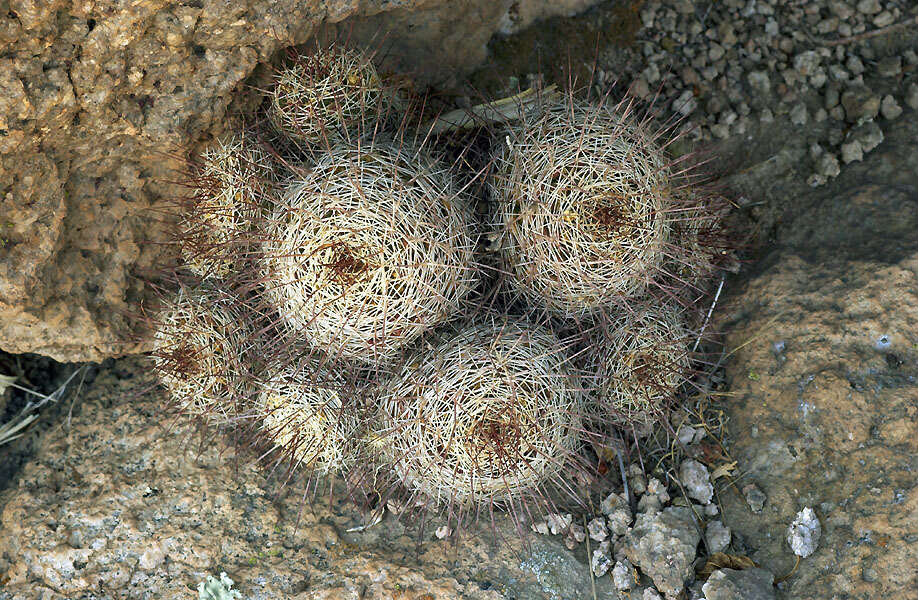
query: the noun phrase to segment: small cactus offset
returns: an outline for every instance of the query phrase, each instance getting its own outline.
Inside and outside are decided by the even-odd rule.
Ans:
[[[398,99],[365,53],[332,45],[281,70],[257,122],[270,123],[270,131],[232,135],[206,152],[191,212],[181,221],[185,284],[154,319],[154,363],[176,406],[193,415],[249,423],[269,455],[316,476],[345,475],[350,483],[371,480],[381,500],[403,493],[413,506],[438,507],[457,519],[494,507],[528,511],[554,503],[553,488],[576,498],[575,488],[598,472],[591,444],[615,434],[615,428],[651,427],[664,420],[693,371],[691,316],[724,254],[721,231],[723,201],[697,182],[692,169],[666,155],[663,135],[629,105],[590,104],[573,96],[521,94],[519,110],[475,108],[473,113],[506,121],[478,131],[480,146],[492,148],[487,185],[473,185],[488,168],[470,169],[467,155],[450,162],[449,125],[436,121],[432,127],[390,129],[386,114]],[[470,189],[490,190],[489,198],[475,198]],[[483,231],[493,243],[486,248],[478,236]],[[271,139],[270,151],[254,141]]]

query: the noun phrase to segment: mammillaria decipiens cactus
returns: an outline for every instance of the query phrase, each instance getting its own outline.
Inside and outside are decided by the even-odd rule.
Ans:
[[[264,274],[266,303],[278,309],[284,324],[308,343],[336,359],[349,359],[373,366],[395,358],[402,348],[431,328],[455,316],[480,277],[472,261],[477,239],[466,198],[457,190],[449,170],[426,156],[425,152],[380,142],[364,147],[336,146],[301,179],[292,181],[265,224],[260,263]]]
[[[497,155],[492,185],[500,252],[512,284],[531,302],[566,317],[579,317],[597,310],[621,307],[627,299],[642,294],[661,266],[671,227],[667,215],[670,203],[668,163],[650,135],[636,120],[611,108],[581,103],[569,97],[568,101],[551,104],[538,116],[512,125]]]
[[[196,275],[205,278],[225,279],[232,276],[252,239],[251,228],[274,185],[274,166],[270,157],[248,133],[223,137],[204,151],[190,183],[194,193],[183,202],[183,212],[180,217],[178,239],[185,266]]]
[[[287,364],[258,387],[255,414],[260,420],[261,428],[268,440],[298,467],[303,467],[320,474],[326,474],[345,471],[358,460],[358,444],[361,422],[356,388],[349,383],[345,376],[331,368],[307,363],[293,362]]]
[[[184,413],[216,422],[224,422],[246,410],[245,404],[248,400],[254,379],[252,375],[252,350],[255,346],[249,327],[251,319],[246,316],[239,299],[232,294],[204,284],[194,289],[183,288],[173,297],[165,301],[153,322],[154,349],[153,354],[154,366],[163,384],[170,393],[174,405]]]
[[[619,424],[649,424],[662,417],[689,373],[691,362],[689,350],[690,334],[684,321],[683,311],[675,305],[651,306],[621,315],[611,323],[597,326],[593,332],[594,337],[591,346],[589,371],[593,378],[593,388],[599,404],[600,416],[606,419],[611,418]]]
[[[385,85],[368,54],[335,45],[326,49],[318,49],[309,55],[297,57],[292,65],[279,71],[269,95],[268,118],[279,133],[295,141],[324,149],[340,140],[349,140],[353,134],[371,128],[366,125],[382,116],[390,105],[397,102],[397,92]]]
[[[544,484],[564,474],[580,446],[584,397],[579,379],[570,367],[566,346],[548,329],[522,321],[500,318],[496,322],[465,325],[454,334],[443,336],[434,346],[411,357],[381,392],[382,429],[376,443],[406,488],[433,501],[465,507],[477,504],[512,503],[526,496],[538,496]]]

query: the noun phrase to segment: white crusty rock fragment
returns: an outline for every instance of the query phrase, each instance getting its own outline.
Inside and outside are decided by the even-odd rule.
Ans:
[[[821,525],[813,509],[809,507],[806,507],[798,513],[788,529],[787,534],[787,541],[794,553],[802,558],[808,557],[817,549],[819,540],[821,535]]]
[[[605,575],[613,565],[612,561],[609,556],[609,551],[610,545],[608,541],[600,543],[599,547],[594,550],[591,559],[591,566],[594,576],[601,577]]]
[[[711,553],[723,552],[731,542],[731,530],[727,527],[718,519],[707,524],[705,531],[705,537],[708,551]]]
[[[635,586],[634,569],[632,565],[627,559],[616,563],[612,571],[612,578],[614,587],[620,591],[626,591],[630,590]]]
[[[600,542],[604,542],[608,537],[609,533],[604,518],[598,517],[590,521],[587,526],[587,530],[591,539]]]
[[[435,534],[438,539],[444,539],[448,537],[452,534],[452,529],[446,525],[442,525],[436,529]]]
[[[556,535],[566,532],[571,525],[573,518],[571,514],[559,514],[554,513],[547,515],[547,523],[551,534]]]
[[[713,485],[711,484],[708,469],[701,463],[693,459],[688,459],[683,461],[680,467],[680,478],[688,496],[698,501],[702,504],[706,504],[710,503],[713,497]]]
[[[569,550],[573,550],[575,548],[586,539],[586,533],[583,526],[575,523],[570,525],[570,526],[565,537],[565,545]]]

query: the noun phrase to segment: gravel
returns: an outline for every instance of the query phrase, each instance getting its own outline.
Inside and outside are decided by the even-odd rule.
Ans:
[[[640,7],[641,28],[633,49],[601,66],[616,74],[602,80],[628,82],[630,94],[664,108],[661,112],[684,119],[694,141],[703,143],[756,134],[768,135],[770,124],[779,119],[799,128],[807,141],[825,145],[829,157],[799,165],[797,169],[810,169],[818,186],[833,178],[833,155],[841,167],[842,144],[851,144],[830,132],[881,118],[884,127],[902,117],[906,108],[918,107],[914,65],[918,63],[918,52],[914,51],[916,27],[900,28],[895,35],[874,35],[878,28],[904,23],[918,13],[910,0],[887,0],[859,2],[832,0],[785,2],[777,0],[739,0],[735,2],[688,3],[683,0],[648,0]],[[844,155],[855,161],[857,146],[850,146]],[[861,158],[870,151],[861,140]]]

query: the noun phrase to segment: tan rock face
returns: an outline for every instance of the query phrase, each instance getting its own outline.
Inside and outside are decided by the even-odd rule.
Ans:
[[[474,67],[485,55],[485,44],[515,2],[484,0],[410,0],[402,2],[339,0],[321,3],[304,0],[244,0],[236,2],[153,0],[122,2],[114,0],[11,0],[0,19],[0,196],[0,348],[9,352],[39,352],[63,361],[96,360],[141,349],[126,336],[128,315],[135,311],[166,238],[158,207],[176,190],[169,185],[192,145],[206,134],[222,128],[227,106],[257,64],[268,61],[280,48],[305,42],[320,24],[361,17],[337,28],[372,46],[386,39],[393,64],[425,79],[446,80]],[[551,2],[536,0],[525,2],[527,15],[542,15]],[[570,2],[556,10],[571,10]]]
[[[728,348],[739,348],[728,369],[733,399],[728,404],[733,453],[743,467],[741,488],[752,481],[768,496],[763,511],[753,515],[740,496],[727,489],[722,494],[731,527],[741,536],[754,561],[780,576],[792,570],[795,558],[782,533],[804,506],[813,506],[824,530],[817,552],[803,560],[784,588],[788,598],[893,597],[916,589],[914,523],[918,510],[916,423],[918,419],[918,259],[916,187],[907,185],[865,185],[838,192],[801,216],[790,226],[781,248],[763,261],[766,266],[724,310],[733,320]]]
[[[422,534],[404,527],[389,514],[378,524],[363,531],[347,532],[372,520],[344,492],[340,481],[333,499],[295,485],[280,494],[277,481],[266,478],[267,469],[249,464],[252,456],[235,461],[231,451],[209,441],[200,446],[187,424],[163,420],[163,392],[155,389],[146,361],[129,357],[99,370],[95,380],[83,389],[68,427],[55,427],[37,440],[37,453],[18,474],[15,483],[0,494],[0,596],[8,600],[58,599],[83,597],[189,599],[200,582],[225,570],[245,599],[311,599],[498,600],[504,598],[581,598],[590,591],[590,577],[582,558],[564,548],[561,538],[534,535],[524,549],[508,515],[485,515],[456,542],[437,539],[435,532],[443,520],[427,521]],[[610,577],[596,582],[598,598],[614,597]]]

